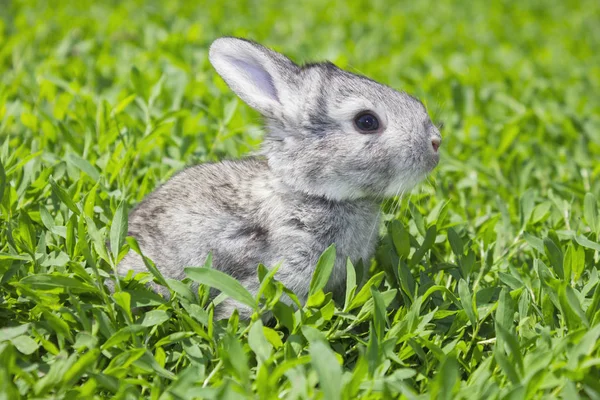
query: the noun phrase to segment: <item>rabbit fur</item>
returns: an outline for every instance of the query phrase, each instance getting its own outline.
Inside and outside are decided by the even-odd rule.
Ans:
[[[285,56],[251,41],[223,36],[212,43],[209,53],[210,62],[232,90],[250,106],[262,114],[265,120],[266,133],[260,156],[196,165],[179,172],[143,200],[129,215],[129,234],[137,239],[144,255],[151,258],[164,276],[179,280],[185,278],[184,267],[203,265],[210,251],[213,258],[213,267],[235,277],[253,294],[259,287],[256,268],[260,262],[270,267],[282,263],[275,277],[305,302],[314,268],[320,255],[332,243],[336,244],[336,262],[326,290],[336,291],[344,286],[347,256],[352,262],[369,261],[375,249],[381,199],[406,192],[424,178],[438,163],[439,133],[419,100],[365,77],[345,71],[328,62],[298,66]],[[374,133],[360,133],[355,125],[356,115],[367,110],[379,118],[379,130]],[[118,273],[146,271],[142,258],[132,251],[118,264]],[[227,298],[216,310],[217,317],[227,317],[237,307],[242,318],[249,318],[251,310]],[[153,284],[154,289],[168,295],[163,288]]]

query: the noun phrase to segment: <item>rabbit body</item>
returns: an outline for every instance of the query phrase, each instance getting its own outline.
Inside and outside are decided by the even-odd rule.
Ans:
[[[343,285],[346,273],[345,260],[368,262],[374,251],[378,228],[379,204],[383,198],[404,193],[425,177],[438,162],[439,132],[432,123],[422,103],[413,97],[364,77],[342,70],[327,62],[300,67],[284,56],[253,42],[234,38],[220,38],[212,44],[209,55],[210,61],[232,90],[266,119],[266,133],[260,157],[194,166],[181,171],[150,195],[129,215],[129,234],[136,237],[144,254],[152,259],[166,278],[183,279],[185,267],[203,265],[208,254],[212,253],[214,267],[233,276],[252,292],[258,289],[257,264],[262,263],[270,267],[282,263],[275,277],[296,293],[301,301],[306,299],[314,268],[321,253],[332,243],[336,243],[337,259],[327,288],[334,291]],[[146,270],[140,257],[131,251],[119,265],[119,272]],[[229,315],[234,307],[240,308],[241,316],[247,318],[249,311],[228,300],[217,310],[220,317]]]
[[[335,243],[338,257],[327,289],[334,291],[345,282],[345,256],[356,262],[361,259],[368,260],[372,253],[377,235],[374,231],[378,214],[378,204],[371,200],[333,201],[288,190],[274,177],[265,161],[258,159],[245,159],[214,164],[203,164],[189,168],[176,175],[147,198],[131,214],[129,220],[129,234],[137,238],[146,256],[153,260],[165,276],[175,279],[185,279],[183,267],[203,265],[209,252],[213,255],[213,267],[233,276],[252,292],[256,292],[259,284],[255,267],[260,263],[271,266],[284,262],[276,276],[302,300],[306,300],[313,269],[320,255],[330,244]],[[130,252],[120,264],[138,272],[147,270],[137,253]],[[227,302],[217,310],[224,316],[230,314],[234,302]],[[242,314],[250,311],[240,308]]]

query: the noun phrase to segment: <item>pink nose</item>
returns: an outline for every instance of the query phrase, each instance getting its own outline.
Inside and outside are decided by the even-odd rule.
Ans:
[[[436,137],[437,138],[432,138],[431,143],[435,153],[436,152],[437,152],[440,146],[441,142],[441,140],[440,139]]]

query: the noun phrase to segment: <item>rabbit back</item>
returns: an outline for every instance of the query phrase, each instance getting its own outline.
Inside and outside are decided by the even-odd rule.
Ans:
[[[264,233],[259,224],[254,222],[249,211],[255,205],[251,198],[254,189],[250,183],[266,173],[264,164],[257,160],[247,159],[236,161],[229,161],[213,164],[202,164],[188,168],[178,173],[151,194],[131,212],[129,219],[129,234],[137,239],[144,255],[153,260],[165,276],[175,279],[184,279],[184,267],[202,266],[209,252],[231,254],[218,254],[218,259],[227,265],[236,265],[235,254],[245,254],[245,258],[253,259],[252,253],[260,254]],[[131,269],[138,272],[146,270],[140,257],[131,251],[118,266],[121,272]],[[243,240],[244,235],[252,239],[254,249],[242,248],[247,245],[247,240]],[[231,268],[234,276],[242,279],[240,269]],[[230,249],[227,252],[220,249]]]

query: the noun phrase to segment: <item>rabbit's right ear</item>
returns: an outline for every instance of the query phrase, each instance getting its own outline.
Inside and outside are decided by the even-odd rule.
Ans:
[[[209,50],[209,60],[219,74],[236,94],[250,106],[264,115],[274,117],[282,115],[285,111],[284,105],[294,92],[292,79],[299,67],[286,57],[256,43],[241,39],[225,37],[214,41]]]

